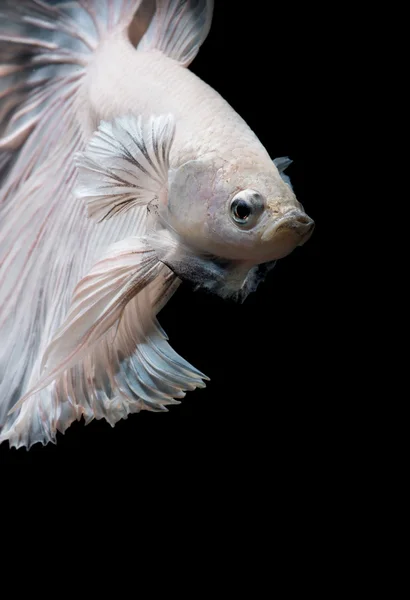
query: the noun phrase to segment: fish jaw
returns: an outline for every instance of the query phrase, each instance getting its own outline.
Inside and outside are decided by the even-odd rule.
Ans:
[[[299,237],[302,242],[297,245],[303,245],[310,237],[314,228],[314,222],[303,210],[297,209],[289,211],[282,216],[274,221],[264,232],[261,237],[262,241],[267,242],[273,239],[279,233],[283,231],[290,231],[295,233]]]
[[[269,255],[269,260],[276,260],[284,257],[291,253],[296,247],[304,245],[312,235],[315,225],[314,221],[301,209],[292,209],[279,218],[275,218],[266,228],[261,236],[261,242],[266,248],[267,255]]]

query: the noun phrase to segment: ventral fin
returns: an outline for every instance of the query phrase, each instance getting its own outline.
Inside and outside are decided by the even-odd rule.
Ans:
[[[84,355],[113,327],[119,323],[123,312],[129,301],[154,280],[162,267],[155,254],[140,238],[132,237],[112,245],[105,255],[77,285],[67,316],[61,327],[57,330],[44,355],[42,365],[42,374],[37,384],[12,408],[12,413],[31,395],[47,386],[69,367],[79,362]]]
[[[111,122],[102,122],[83,153],[77,154],[76,165],[78,169],[78,176],[75,195],[86,202],[89,216],[100,221],[110,218],[133,207],[153,203],[157,205],[161,195],[166,194],[168,189],[169,154],[175,135],[175,121],[172,115],[152,116],[148,119],[125,116],[118,118]]]

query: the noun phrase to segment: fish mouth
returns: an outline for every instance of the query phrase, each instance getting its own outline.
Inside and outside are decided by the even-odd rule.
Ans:
[[[296,245],[303,245],[312,235],[315,225],[314,221],[305,213],[299,210],[291,210],[282,217],[274,221],[265,231],[262,236],[262,241],[270,241],[277,237],[281,237],[284,235],[293,234],[296,238]]]

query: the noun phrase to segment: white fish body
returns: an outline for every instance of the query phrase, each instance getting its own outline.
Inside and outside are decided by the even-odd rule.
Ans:
[[[157,0],[155,13],[151,0],[103,2],[79,2],[77,7],[61,11],[57,18],[57,37],[33,56],[45,63],[46,86],[31,89],[21,102],[10,84],[14,62],[0,70],[9,106],[0,104],[0,116],[13,114],[0,138],[0,337],[9,341],[0,348],[0,441],[7,440],[16,447],[52,441],[76,419],[104,418],[112,424],[141,409],[162,410],[185,395],[185,391],[204,386],[204,376],[172,350],[155,317],[184,277],[224,295],[246,294],[257,285],[257,265],[279,259],[308,238],[312,224],[255,134],[218,93],[187,69],[209,31],[213,2],[204,0]],[[21,3],[33,15],[31,24],[44,33],[44,19],[50,24],[49,8],[39,15],[34,0]],[[154,15],[136,50],[129,31],[144,29],[144,11]],[[19,9],[10,8],[4,18],[18,18]],[[70,49],[63,48],[61,39],[71,39]],[[10,44],[10,33],[3,37]]]

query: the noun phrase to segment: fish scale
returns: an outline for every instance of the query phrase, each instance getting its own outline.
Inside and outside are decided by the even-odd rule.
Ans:
[[[121,39],[116,42],[115,48],[107,41],[95,55],[86,84],[88,88],[92,114],[83,118],[92,123],[92,130],[99,119],[110,120],[119,114],[139,114],[144,115],[173,113],[178,123],[176,134],[177,138],[171,153],[171,166],[176,167],[201,155],[213,152],[223,157],[239,156],[271,165],[271,158],[254,133],[245,122],[215,90],[179,64],[158,51],[140,53],[136,52],[127,39]],[[89,104],[85,110],[90,110]]]

